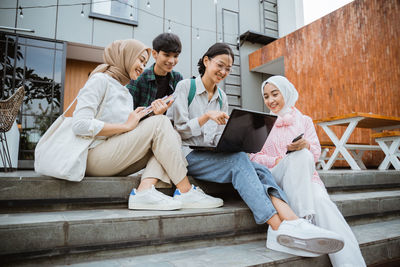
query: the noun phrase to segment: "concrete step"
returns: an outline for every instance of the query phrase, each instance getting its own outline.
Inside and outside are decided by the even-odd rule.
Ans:
[[[129,196],[131,189],[138,186],[140,179],[140,174],[136,174],[128,177],[86,177],[79,183],[65,181],[39,175],[31,171],[17,171],[19,172],[5,173],[0,174],[0,212],[9,212],[22,211],[26,211],[34,207],[40,207],[46,210],[59,209],[63,210],[73,208],[81,205],[85,208],[89,208],[93,205],[100,205],[102,208],[113,207],[113,204],[118,205],[125,205]],[[344,190],[388,188],[400,187],[400,171],[379,171],[369,170],[365,171],[334,170],[330,171],[320,171],[321,178],[324,182],[329,192],[334,192],[338,190]],[[227,200],[232,199],[239,199],[238,195],[231,184],[219,184],[190,179],[192,182],[198,185],[209,194],[221,197]],[[170,195],[173,193],[173,188],[160,188],[160,191]]]
[[[245,234],[259,233],[265,231],[265,226],[257,226],[250,211],[244,203],[240,201],[226,202],[223,208],[201,210],[185,209],[177,211],[133,211],[126,209],[104,209],[46,212],[0,214],[0,240],[7,240],[0,243],[0,255],[14,257],[25,257],[64,254],[74,251],[74,253],[85,251],[102,250],[112,248],[116,248],[159,245],[167,243],[177,243],[185,241],[205,240],[215,238],[237,236]],[[365,224],[366,217],[383,216],[397,216],[400,212],[400,190],[385,190],[376,192],[350,193],[338,193],[331,196],[333,200],[346,218],[351,222],[351,219],[363,218]],[[354,224],[361,223],[355,220]]]
[[[0,259],[12,258],[44,256],[110,249],[116,249],[128,247],[136,247],[155,246],[163,244],[176,243],[187,241],[206,240],[215,238],[239,236],[245,234],[259,233],[265,226],[256,225],[249,209],[241,202],[228,203],[219,209],[185,209],[177,211],[132,211],[127,209],[89,210],[25,213],[5,214],[0,215],[0,239],[6,242],[0,242]]]
[[[86,177],[80,182],[71,182],[40,175],[32,171],[19,171],[11,173],[0,173],[0,212],[17,212],[33,210],[64,210],[80,206],[88,208],[95,207],[107,208],[116,205],[126,205],[131,190],[139,185],[141,175],[139,173],[125,177]],[[217,184],[195,180],[190,177],[191,182],[198,185],[210,194],[228,199],[234,198],[239,199],[239,197],[231,184]],[[156,187],[162,192],[169,195],[173,195],[174,187],[165,184]]]
[[[354,218],[358,218],[362,217],[364,218],[368,215],[380,215],[387,214],[393,212],[399,213],[400,209],[400,189],[394,190],[387,190],[374,191],[366,192],[343,192],[330,194],[331,201],[334,201],[341,213],[345,216],[347,220]]]
[[[263,240],[250,241],[237,244],[215,244],[210,246],[190,249],[178,248],[169,248],[169,252],[161,253],[155,253],[148,255],[135,256],[136,250],[129,249],[116,251],[104,251],[100,253],[88,255],[87,254],[75,255],[69,257],[55,258],[50,258],[26,261],[19,261],[19,266],[55,265],[84,266],[101,266],[105,267],[134,266],[166,266],[170,267],[203,266],[212,267],[216,266],[220,267],[227,266],[255,266],[306,267],[331,266],[328,256],[324,255],[316,258],[304,258],[270,250],[265,247],[265,235]],[[352,226],[352,229],[358,239],[362,253],[368,266],[399,266],[400,260],[400,218],[393,220],[362,225]]]
[[[396,187],[400,187],[400,171],[394,170],[380,171],[382,170],[363,170],[359,171],[349,170],[330,170],[326,171],[318,171],[318,172],[328,191],[345,190],[367,189],[390,188]]]

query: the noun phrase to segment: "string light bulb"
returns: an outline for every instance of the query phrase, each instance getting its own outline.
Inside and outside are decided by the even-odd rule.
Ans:
[[[77,6],[81,5],[81,16],[85,17],[85,7],[83,7],[89,3],[85,3],[79,2],[78,3],[68,4],[70,3],[62,4],[58,4],[58,6]],[[133,12],[134,6],[122,1],[119,3],[123,4],[129,8],[130,6],[132,10],[130,13],[129,19],[133,20],[134,19]],[[197,29],[197,34],[196,38],[200,40],[199,29],[199,28],[189,25],[181,23],[177,23],[179,24],[192,29]],[[166,18],[155,14],[149,13],[149,11],[144,11],[143,9],[137,8],[140,11],[146,12],[150,15],[164,20],[165,23]],[[23,10],[22,6],[17,6],[15,11],[18,15],[18,11],[19,9],[19,14],[22,19],[23,17]],[[168,31],[170,33],[172,32],[171,25],[171,20],[168,20],[169,24]],[[48,5],[44,6],[39,6],[42,8],[50,8],[54,6],[55,5]],[[150,0],[147,0],[146,4],[149,8],[151,7]],[[23,8],[27,9],[36,8],[36,7],[27,6]],[[118,1],[119,2],[121,0],[105,0],[100,2],[114,1]],[[202,30],[210,32],[213,32],[212,30],[202,28]],[[225,34],[231,36],[236,35],[231,33],[227,33]],[[214,0],[214,4],[218,4],[218,0]],[[223,39],[220,35],[219,40],[219,41],[223,41]],[[218,32],[213,31],[215,32],[214,33],[218,34]],[[265,1],[261,0],[261,3]],[[137,15],[137,11],[135,14]],[[239,44],[240,46],[240,41]]]
[[[129,18],[131,20],[133,20],[133,6],[130,7],[132,8]]]
[[[171,22],[169,19],[168,22],[169,20],[168,33],[171,33],[172,31],[171,26]]]

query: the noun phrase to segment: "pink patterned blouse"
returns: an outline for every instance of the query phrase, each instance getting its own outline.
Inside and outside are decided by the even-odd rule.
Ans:
[[[250,154],[250,159],[271,169],[275,166],[276,159],[280,157],[282,158],[286,155],[287,147],[292,141],[296,137],[302,133],[304,133],[304,137],[310,144],[310,150],[314,157],[315,162],[319,159],[321,152],[321,147],[311,118],[303,114],[298,110],[296,108],[292,107],[291,111],[287,113],[282,117],[279,116],[264,145],[261,151],[255,154]],[[316,170],[311,180],[322,185],[323,184]]]

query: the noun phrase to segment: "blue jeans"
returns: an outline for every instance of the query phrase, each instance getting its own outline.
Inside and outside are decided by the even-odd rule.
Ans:
[[[268,221],[277,212],[270,199],[270,195],[278,198],[288,203],[286,196],[280,187],[276,184],[275,180],[268,169],[264,166],[250,161],[245,152],[233,153],[218,153],[207,151],[193,151],[186,156],[188,163],[188,174],[197,179],[220,183],[232,183],[234,187],[251,210],[257,224],[262,224]]]

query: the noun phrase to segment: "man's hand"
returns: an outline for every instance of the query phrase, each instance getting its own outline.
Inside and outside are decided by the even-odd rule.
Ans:
[[[174,100],[172,98],[169,102],[168,105],[161,99],[156,99],[158,100],[153,101],[151,105],[153,112],[155,115],[164,114],[167,110],[172,104]]]

